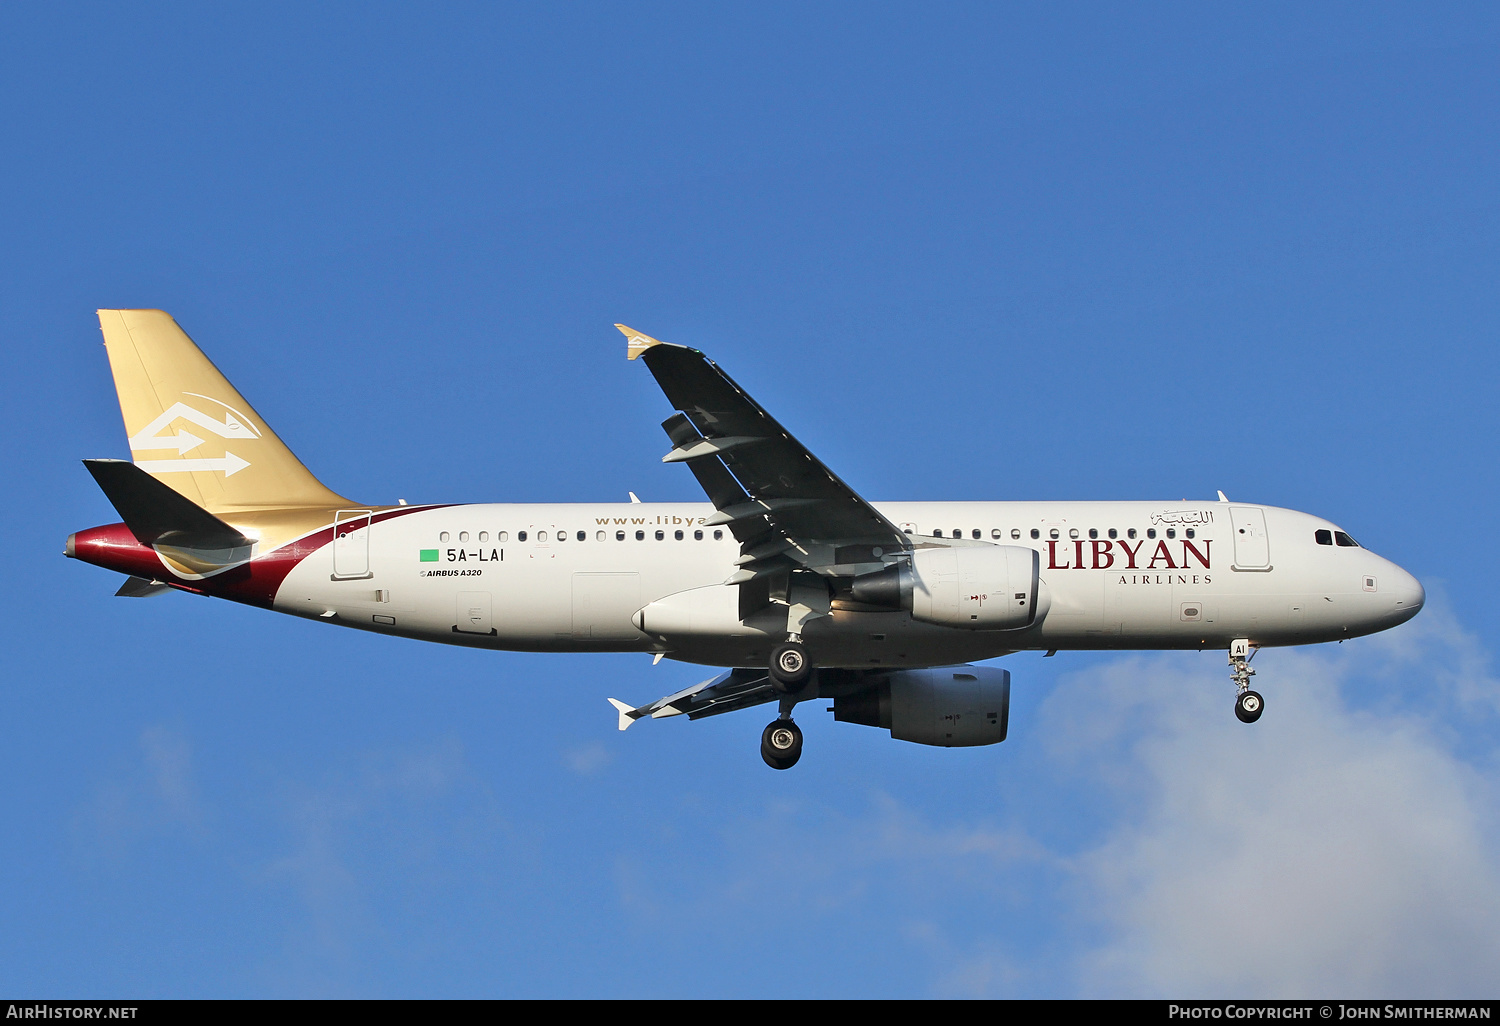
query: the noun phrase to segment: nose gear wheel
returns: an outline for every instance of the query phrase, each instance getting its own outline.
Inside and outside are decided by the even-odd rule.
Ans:
[[[1252,723],[1258,720],[1263,712],[1264,701],[1260,693],[1250,690],[1249,684],[1251,678],[1257,671],[1248,664],[1253,656],[1248,640],[1237,639],[1231,643],[1229,654],[1229,664],[1232,678],[1237,690],[1237,698],[1235,706],[1235,715],[1241,722]]]

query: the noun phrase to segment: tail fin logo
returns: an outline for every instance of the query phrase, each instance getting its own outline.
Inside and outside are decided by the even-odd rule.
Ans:
[[[180,427],[175,435],[164,433],[174,421],[181,419],[224,439],[254,440],[261,437],[261,433],[248,418],[221,401],[199,393],[182,393],[222,406],[225,411],[223,421],[181,402],[176,402],[128,440],[132,453],[176,449],[178,459],[134,460],[136,466],[151,474],[198,471],[221,471],[226,478],[252,464],[227,450],[222,458],[180,458],[203,443],[203,439]]]

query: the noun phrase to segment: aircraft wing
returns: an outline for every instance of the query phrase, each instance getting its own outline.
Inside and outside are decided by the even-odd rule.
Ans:
[[[629,359],[642,358],[673,406],[682,412],[662,424],[674,446],[662,461],[687,463],[719,512],[707,525],[727,525],[742,544],[741,569],[725,583],[743,583],[798,567],[825,573],[843,572],[837,568],[884,564],[881,557],[910,550],[911,540],[823,464],[713,362],[696,349],[661,342],[617,324],[628,340]]]
[[[619,713],[619,730],[625,730],[637,719],[645,717],[659,718],[687,714],[690,720],[746,708],[776,700],[779,696],[774,692],[766,670],[738,668],[730,670],[677,693],[639,707],[632,707],[615,699],[608,699]]]

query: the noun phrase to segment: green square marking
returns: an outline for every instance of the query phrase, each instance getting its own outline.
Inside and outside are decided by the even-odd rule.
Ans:
[[[435,562],[439,561],[439,549],[422,549],[420,552],[420,562]]]

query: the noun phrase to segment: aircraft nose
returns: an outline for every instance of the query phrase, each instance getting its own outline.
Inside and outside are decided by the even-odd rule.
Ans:
[[[1409,619],[1422,609],[1425,603],[1425,589],[1417,579],[1406,571],[1396,568],[1393,584],[1393,588],[1396,610],[1401,622]]]

